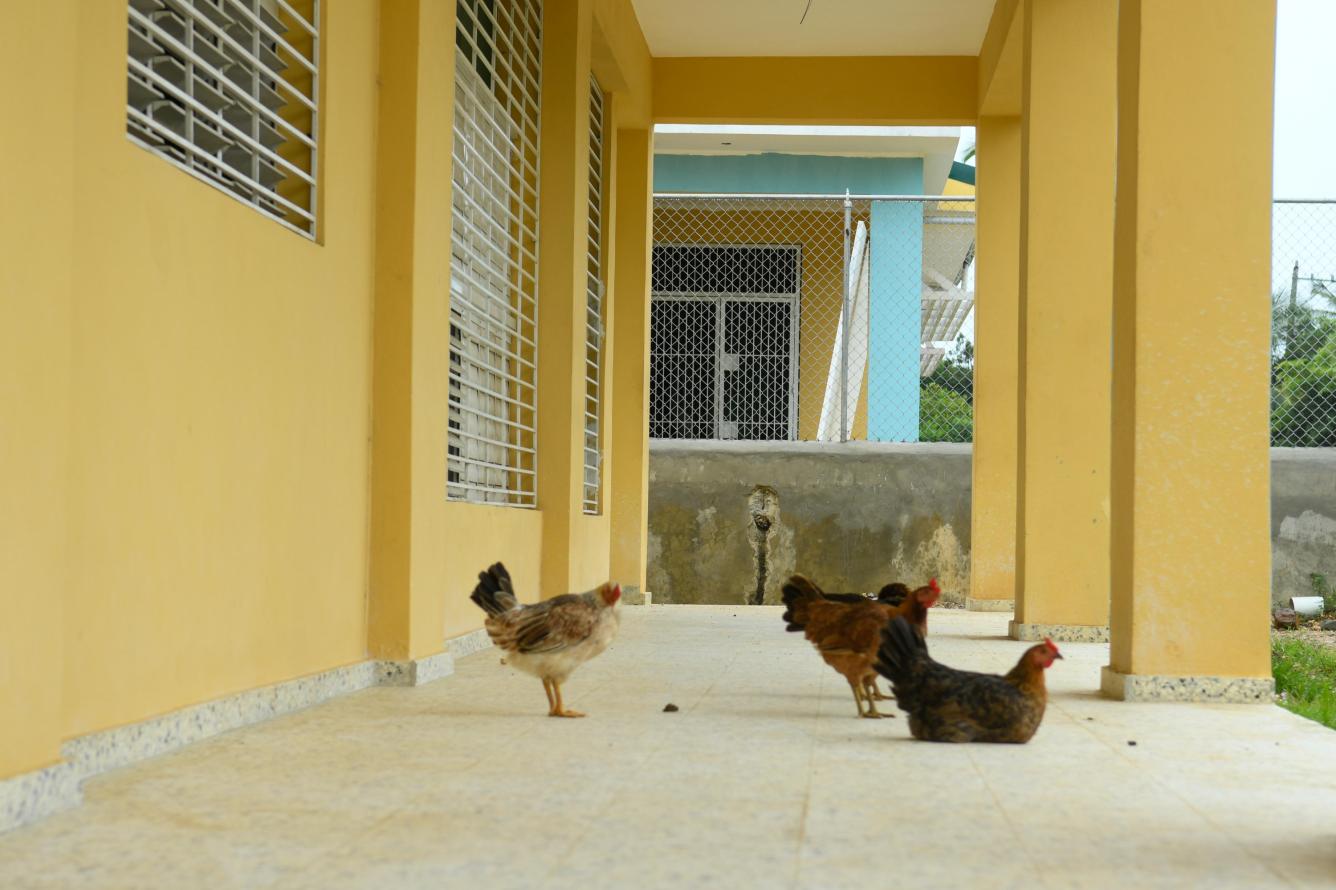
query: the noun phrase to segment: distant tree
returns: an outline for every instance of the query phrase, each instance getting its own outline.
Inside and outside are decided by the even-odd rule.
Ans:
[[[931,382],[920,390],[920,442],[971,442],[973,437],[973,419],[972,405],[960,394]]]
[[[1282,291],[1272,295],[1271,440],[1273,445],[1293,447],[1336,447],[1336,315],[1308,305],[1292,305],[1288,294]]]
[[[951,349],[929,376],[920,379],[920,441],[972,442],[973,422],[973,374],[974,346],[961,334]]]

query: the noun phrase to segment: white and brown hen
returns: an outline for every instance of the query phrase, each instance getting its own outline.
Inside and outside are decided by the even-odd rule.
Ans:
[[[484,623],[492,642],[505,653],[505,663],[541,679],[549,702],[549,717],[584,717],[582,713],[566,709],[562,701],[561,686],[578,666],[602,653],[611,642],[619,625],[619,616],[615,607],[621,595],[620,585],[608,582],[592,591],[580,594],[566,594],[533,604],[521,604],[515,595],[508,572],[500,562],[481,573],[471,599],[489,614]]]

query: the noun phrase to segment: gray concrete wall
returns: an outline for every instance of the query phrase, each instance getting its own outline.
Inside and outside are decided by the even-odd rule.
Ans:
[[[1272,481],[1273,601],[1282,602],[1293,596],[1315,595],[1323,586],[1336,587],[1336,449],[1326,448],[1318,449],[1272,448]]]
[[[891,579],[916,584],[937,576],[949,601],[962,602],[969,588],[970,546],[970,445],[853,443],[655,442],[650,453],[648,585],[658,603],[734,603],[779,601],[779,584],[793,570],[807,573],[831,590],[873,591]],[[1273,600],[1313,593],[1314,583],[1336,585],[1336,449],[1272,449]]]
[[[757,601],[779,603],[780,583],[795,570],[810,574],[830,591],[875,590],[892,579],[922,583],[937,576],[948,598],[962,599],[968,589],[970,537],[970,446],[852,443],[656,442],[650,446],[648,587],[658,603],[740,603]]]

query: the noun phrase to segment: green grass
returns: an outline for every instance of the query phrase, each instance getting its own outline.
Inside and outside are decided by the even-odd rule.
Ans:
[[[1279,705],[1295,713],[1336,730],[1336,650],[1298,638],[1276,637],[1272,643],[1272,662]]]

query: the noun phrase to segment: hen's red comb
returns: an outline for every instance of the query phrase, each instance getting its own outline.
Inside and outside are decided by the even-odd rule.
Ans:
[[[936,578],[932,578],[929,582],[929,587],[932,591],[936,593],[940,593],[940,588]]]
[[[1060,652],[1058,648],[1049,637],[1045,636],[1044,640],[1045,645],[1055,653]]]

